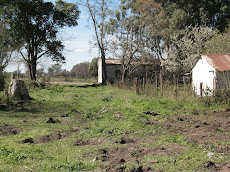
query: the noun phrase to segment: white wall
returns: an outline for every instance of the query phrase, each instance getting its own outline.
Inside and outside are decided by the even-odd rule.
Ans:
[[[102,83],[102,60],[100,57],[98,60],[98,83]]]
[[[202,57],[203,58],[199,60],[195,66],[192,71],[192,84],[193,88],[197,95],[200,95],[200,83],[203,83],[203,90],[207,92],[208,88],[209,90],[213,90],[214,82],[214,77],[216,77],[216,71],[212,66],[208,64],[206,60]],[[203,97],[205,95],[204,91],[203,93]]]

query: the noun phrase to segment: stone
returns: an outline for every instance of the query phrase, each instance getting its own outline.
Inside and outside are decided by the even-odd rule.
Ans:
[[[23,100],[29,100],[31,99],[28,92],[28,89],[27,89],[23,80],[16,79],[12,79],[8,90],[9,96],[16,99]]]

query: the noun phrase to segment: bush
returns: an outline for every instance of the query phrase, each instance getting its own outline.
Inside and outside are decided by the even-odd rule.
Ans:
[[[4,76],[0,76],[0,91],[3,91],[5,87],[5,80]]]
[[[43,83],[47,82],[50,82],[50,77],[48,76],[44,77],[42,77],[40,78],[41,82],[45,82]]]
[[[230,104],[230,90],[224,89],[226,90],[217,90],[215,93],[214,99],[214,103],[221,104]]]
[[[44,82],[36,81],[29,81],[28,86],[29,84],[29,88],[32,88],[30,87],[35,88],[37,87],[38,88],[45,88],[45,83]]]

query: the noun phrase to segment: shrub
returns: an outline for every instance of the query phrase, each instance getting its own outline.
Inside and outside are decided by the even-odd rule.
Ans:
[[[5,80],[4,76],[0,76],[0,91],[3,91],[5,87]]]

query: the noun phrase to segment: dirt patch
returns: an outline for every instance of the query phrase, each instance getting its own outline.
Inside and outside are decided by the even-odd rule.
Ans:
[[[115,142],[115,143],[126,144],[131,143],[135,143],[139,140],[137,138],[133,137],[122,137],[121,140]]]
[[[34,140],[36,140],[35,144],[36,143],[45,143],[54,141],[64,138],[66,138],[66,136],[61,134],[62,133],[55,133],[57,134],[53,134],[40,136]]]
[[[88,140],[84,139],[77,139],[74,145],[74,146],[78,146],[93,145],[102,145],[109,141],[109,139],[107,138],[100,138],[98,139],[89,139],[91,140],[87,139]]]
[[[213,172],[217,171],[220,172],[229,172],[230,170],[230,163],[225,164],[223,165],[218,163],[214,163],[214,162],[208,161],[209,162],[205,162],[203,165],[204,167],[205,168]]]
[[[92,85],[92,83],[88,83],[76,82],[49,82],[50,85],[78,85],[82,86],[87,85]]]
[[[20,130],[16,128],[10,127],[5,127],[7,128],[4,127],[2,128],[0,128],[0,136],[4,136],[15,135],[20,133]]]
[[[229,141],[230,140],[230,136],[225,134],[230,130],[230,117],[229,119],[230,112],[222,112],[210,111],[208,112],[202,112],[203,115],[198,115],[194,114],[190,115],[179,115],[169,116],[166,121],[167,122],[154,122],[154,124],[158,123],[162,125],[166,131],[167,136],[168,135],[172,135],[179,134],[186,136],[188,142],[193,142],[199,145],[206,144],[204,143],[211,142],[213,143]]]
[[[151,168],[142,166],[142,164],[144,161],[144,157],[147,156],[157,155],[162,156],[168,156],[173,153],[170,149],[166,148],[151,148],[143,146],[140,146],[134,143],[129,143],[131,144],[122,144],[118,147],[113,147],[104,149],[100,149],[98,152],[99,158],[102,162],[107,162],[109,166],[102,167],[109,171],[118,171],[127,170],[125,166],[126,163],[131,162],[136,163],[138,166],[130,171],[140,171],[142,168],[142,171],[152,171],[152,169]],[[157,161],[154,162],[157,163]]]
[[[44,135],[37,137],[34,139],[34,143],[39,144],[44,143],[51,142],[62,139],[68,138],[72,136],[74,134],[79,132],[79,129],[77,128],[73,128],[73,129],[61,131],[56,131],[53,133],[48,135]]]

